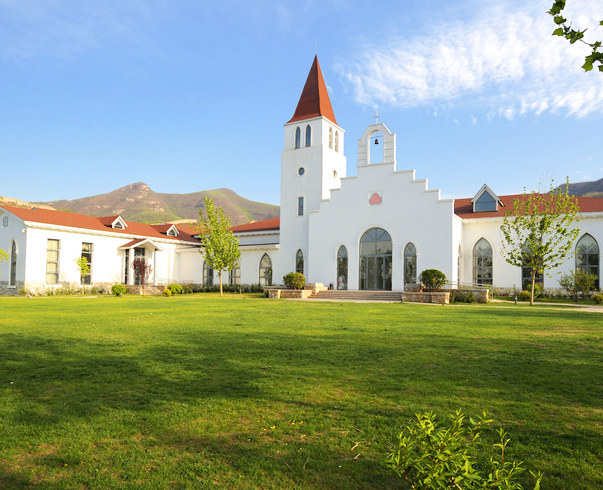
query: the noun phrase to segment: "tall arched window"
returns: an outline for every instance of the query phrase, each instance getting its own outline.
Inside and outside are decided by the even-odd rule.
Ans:
[[[392,244],[391,237],[388,232],[380,228],[373,228],[364,233],[360,241],[360,290],[392,290]]]
[[[297,127],[295,133],[295,149],[299,149],[301,146],[301,131],[299,127]]]
[[[586,273],[595,274],[599,277],[599,247],[595,239],[591,235],[587,233],[579,240],[576,246],[576,270],[581,270]],[[595,287],[599,289],[599,278],[596,282]]]
[[[296,254],[296,272],[304,274],[304,255],[302,250],[300,249],[299,248]]]
[[[476,244],[473,250],[473,283],[481,285],[493,285],[493,280],[492,255],[493,255],[491,246],[488,241],[483,238],[481,238]]]
[[[15,239],[12,242],[11,248],[10,265],[9,286],[16,286],[16,279],[17,257],[17,249]]]
[[[311,126],[309,125],[308,124],[306,128],[305,145],[306,147],[310,147],[311,145]]]
[[[259,281],[260,285],[265,286],[272,286],[272,276],[273,272],[272,267],[272,263],[269,255],[265,253],[262,257],[260,262],[259,271]]]
[[[335,151],[338,152],[339,150],[339,140],[338,131],[336,131],[335,134]]]
[[[339,249],[337,255],[337,290],[348,290],[348,255],[346,247],[342,245]]]
[[[203,269],[203,285],[207,287],[212,286],[213,286],[214,272],[213,268],[210,267],[207,263],[208,262],[204,262]]]
[[[332,149],[333,149],[333,132],[332,128],[329,128],[329,148]]]
[[[417,282],[417,259],[416,248],[414,244],[408,243],[404,250],[404,280],[405,284],[411,284]]]

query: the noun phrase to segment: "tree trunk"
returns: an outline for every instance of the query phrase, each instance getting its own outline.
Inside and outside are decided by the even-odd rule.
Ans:
[[[530,305],[532,306],[534,302],[534,294],[535,280],[536,272],[534,268],[532,268],[531,275],[531,288]]]
[[[220,290],[220,294],[221,298],[223,296],[223,292],[222,277],[221,271],[220,270],[219,275]]]

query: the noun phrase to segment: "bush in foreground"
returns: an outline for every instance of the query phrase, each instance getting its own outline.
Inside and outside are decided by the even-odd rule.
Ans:
[[[497,430],[501,441],[492,447],[497,452],[490,457],[485,470],[478,469],[476,457],[483,452],[474,447],[480,436],[480,430],[494,421],[485,419],[486,413],[476,421],[469,419],[469,426],[465,425],[465,415],[458,409],[455,413],[449,415],[453,425],[449,428],[439,428],[434,413],[416,414],[417,421],[407,426],[399,436],[398,449],[393,451],[385,462],[414,489],[430,490],[443,489],[473,489],[524,490],[517,480],[517,476],[525,471],[521,462],[510,462],[505,459],[505,450],[510,440],[503,429]],[[539,490],[542,473],[531,473],[535,479],[534,490]]]
[[[116,284],[111,287],[111,293],[115,295],[116,296],[127,293],[127,289],[125,285],[120,284]]]
[[[171,284],[167,286],[166,290],[168,290],[172,293],[170,294],[182,294],[183,290],[182,286],[178,284]]]

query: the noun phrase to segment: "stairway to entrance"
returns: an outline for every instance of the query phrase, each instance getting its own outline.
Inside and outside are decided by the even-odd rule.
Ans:
[[[353,301],[382,302],[401,302],[402,295],[402,291],[358,291],[336,290],[327,290],[321,291],[309,298],[311,300]]]

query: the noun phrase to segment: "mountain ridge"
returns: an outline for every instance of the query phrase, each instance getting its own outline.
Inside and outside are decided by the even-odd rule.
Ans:
[[[197,221],[199,214],[199,209],[205,209],[204,197],[213,198],[215,205],[222,207],[229,216],[233,226],[250,222],[273,218],[279,216],[279,206],[248,200],[228,188],[200,191],[186,194],[160,193],[153,191],[143,182],[136,182],[107,193],[71,200],[60,200],[34,203],[38,205],[49,206],[55,209],[94,216],[106,216],[119,215],[126,220],[144,223],[158,223],[182,220]]]

